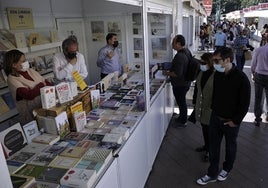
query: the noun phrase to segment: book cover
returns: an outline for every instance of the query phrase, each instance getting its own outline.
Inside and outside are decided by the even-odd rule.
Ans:
[[[85,126],[85,128],[98,128],[102,127],[103,124],[104,126],[104,122],[103,121],[99,121],[90,119]]]
[[[47,109],[51,108],[52,107],[56,106],[56,97],[55,86],[45,86],[40,89],[41,100],[42,104],[42,108]]]
[[[25,163],[23,162],[8,160],[6,160],[7,166],[10,174],[13,174],[25,165]]]
[[[104,138],[101,140],[104,142],[113,142],[119,144],[121,144],[123,141],[122,135],[121,134],[113,133],[109,133],[105,134]]]
[[[88,160],[82,158],[76,165],[75,168],[82,169],[93,170],[97,171],[96,172],[98,176],[102,170],[103,170],[105,166],[103,162],[102,161],[98,161]]]
[[[67,171],[67,169],[58,168],[50,167],[46,167],[42,173],[36,178],[37,183],[42,182],[46,182],[59,184],[60,183],[60,179],[64,176]]]
[[[98,147],[100,148],[112,150],[114,154],[114,151],[118,150],[117,149],[121,147],[121,144],[120,144],[113,142],[105,142],[101,141],[103,142],[99,142]]]
[[[120,103],[116,100],[114,99],[108,99],[104,101],[103,101],[100,106],[103,108],[109,108],[114,109],[118,108]]]
[[[69,82],[72,95],[74,97],[78,95],[77,83],[75,82]]]
[[[15,33],[14,35],[15,37],[15,41],[17,48],[23,48],[27,47],[26,38],[24,33],[22,32],[18,33]]]
[[[100,99],[100,90],[98,89],[94,90],[90,90],[91,101],[91,105],[92,109],[95,109],[99,107]]]
[[[37,118],[38,123],[39,127],[44,128],[45,133],[56,135],[59,135],[59,132],[55,121],[55,117],[49,116],[42,116],[38,115]]]
[[[77,84],[80,89],[81,90],[85,90],[83,89],[87,88],[87,84],[86,83],[82,77],[79,73],[78,71],[74,71],[72,74],[73,77]]]
[[[25,151],[19,151],[17,152],[8,158],[9,159],[7,160],[20,162],[24,163],[28,163],[36,154],[35,152]]]
[[[48,153],[50,153],[58,155],[67,147],[69,146],[69,143],[68,142],[60,141],[58,142],[57,142],[54,144],[47,147],[43,152]]]
[[[28,161],[28,164],[32,164],[42,166],[47,166],[57,155],[54,153],[48,153],[43,152],[39,153],[32,157],[30,161]]]
[[[10,175],[10,176],[13,187],[14,188],[30,188],[31,186],[35,181],[36,180],[32,177],[28,176],[24,176],[13,174]]]
[[[31,143],[33,138],[34,138],[40,135],[41,134],[38,128],[38,126],[36,120],[32,120],[34,121],[29,122],[24,125],[23,124],[23,129],[28,143]]]
[[[122,123],[122,120],[111,119],[109,120],[108,120],[107,124],[106,122],[107,125],[118,126]]]
[[[46,133],[43,133],[37,136],[32,139],[32,142],[44,144],[52,145],[58,141],[60,140],[60,136],[59,135],[55,135]]]
[[[65,169],[69,169],[73,167],[79,160],[78,158],[74,158],[61,156],[56,156],[56,157],[49,165],[49,167],[61,168]]]
[[[90,140],[98,142],[102,141],[102,140],[104,136],[105,135],[94,134],[90,134],[84,139],[89,140]]]
[[[57,127],[60,137],[60,138],[64,138],[64,136],[68,134],[70,131],[70,127],[66,111],[63,112],[57,116],[56,115],[55,120]]]
[[[98,145],[98,142],[89,140],[82,140],[78,142],[75,146],[77,147],[81,147],[86,149],[87,150],[92,147],[94,147]]]
[[[36,33],[30,33],[29,38],[29,46],[32,47],[30,46],[40,45],[41,41],[41,35],[40,34],[35,32]]]
[[[128,136],[129,138],[130,133],[129,128],[121,126],[120,126],[113,128],[110,133],[114,133],[122,135],[123,140],[127,140]]]
[[[2,97],[6,104],[8,105],[9,109],[13,109],[17,107],[16,106],[12,96],[10,92],[8,92],[3,94],[2,93]]]
[[[73,115],[75,112],[82,112],[83,110],[83,103],[80,101],[77,102],[70,106],[70,110]]]
[[[9,156],[10,156],[21,149],[22,148],[27,144],[27,141],[21,126],[20,123],[16,123],[10,127],[0,132],[0,139],[4,150],[8,157]]]
[[[34,165],[30,164],[27,164],[15,173],[17,175],[28,176],[36,178],[37,177],[44,171],[45,167],[43,166]]]
[[[20,150],[21,151],[32,152],[39,153],[45,150],[48,146],[49,145],[45,144],[30,142],[32,143],[27,144],[25,147]]]
[[[96,172],[95,170],[80,169],[76,168],[72,168],[67,171],[67,172],[60,180],[60,184],[63,185],[72,187],[87,188],[92,187],[94,182],[95,182],[97,177]]]
[[[94,130],[96,131],[92,132],[95,134],[104,135],[108,133],[110,133],[111,129],[107,128],[98,128]]]
[[[9,110],[10,112],[10,108],[9,107],[3,99],[1,95],[0,97],[0,104],[1,106],[0,111],[0,115],[7,113]]]
[[[99,116],[103,115],[105,111],[104,109],[96,108],[94,109],[92,109],[89,113],[90,115]]]
[[[87,151],[83,157],[83,159],[97,161],[101,161],[105,163],[106,163],[112,159],[112,150],[103,148],[99,148],[95,147],[96,148],[89,148],[89,150]]]
[[[0,33],[0,43],[5,47],[10,50],[10,49],[14,49],[17,47],[13,44],[12,43],[12,42],[8,40],[5,36]]]
[[[70,157],[77,158],[81,158],[83,156],[87,149],[82,147],[72,146],[73,147],[69,147],[64,150],[60,153],[60,156]]]
[[[86,123],[87,123],[86,119],[86,115],[85,111],[81,111],[83,112],[75,112],[73,115],[73,119],[74,117],[76,131],[78,131],[78,132],[85,128]]]
[[[87,133],[75,132],[71,132],[67,134],[63,139],[64,140],[71,140],[80,141],[87,137],[88,134]]]
[[[62,82],[60,83],[55,86],[57,95],[60,103],[62,104],[69,101],[73,100],[73,98],[69,84],[70,83],[64,82]]]

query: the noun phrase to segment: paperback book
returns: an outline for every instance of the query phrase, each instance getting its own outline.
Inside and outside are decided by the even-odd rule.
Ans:
[[[84,139],[89,140],[90,140],[98,142],[102,141],[102,140],[104,136],[105,135],[94,134],[90,134]]]
[[[105,163],[105,164],[112,159],[112,150],[108,149],[100,148],[98,148],[94,147],[96,148],[91,148],[87,151],[83,157],[83,159],[97,161],[101,161]]]
[[[76,147],[81,147],[86,149],[87,151],[89,148],[96,147],[98,144],[98,142],[89,140],[81,140],[83,141],[79,141],[76,145]]]
[[[73,167],[79,160],[78,158],[74,158],[62,156],[57,156],[49,165],[49,167],[61,168],[65,169],[69,169]]]
[[[32,177],[28,176],[24,176],[13,174],[10,175],[10,176],[13,188],[31,188],[35,181],[36,180]]]
[[[64,176],[67,171],[67,169],[58,168],[50,167],[46,167],[40,175],[36,178],[37,184],[44,182],[54,183],[56,184],[60,184],[60,179]]]
[[[33,139],[41,134],[38,128],[38,126],[36,120],[34,120],[30,122],[25,124],[24,126],[23,124],[23,129],[28,143],[31,143]]]
[[[24,166],[26,164],[23,162],[8,160],[6,160],[7,166],[10,174],[13,174]]]
[[[0,132],[0,138],[4,151],[7,155],[8,156],[10,156],[21,149],[27,144],[27,140],[20,124],[21,123],[16,123],[10,127]]]
[[[97,171],[96,172],[98,176],[102,170],[103,170],[105,166],[103,162],[102,161],[98,161],[88,160],[82,158],[76,165],[75,168],[82,169],[93,170]]]
[[[58,141],[60,140],[60,136],[59,135],[55,135],[46,133],[43,133],[39,135],[32,139],[32,142],[44,144],[52,145]]]
[[[41,103],[42,101],[42,108],[47,109],[51,108],[52,107],[56,106],[56,97],[55,86],[46,86],[40,89]]]
[[[75,168],[72,168],[67,171],[67,172],[60,180],[60,184],[66,186],[83,188],[87,188],[92,187],[97,177],[96,172],[95,170],[91,170]]]
[[[104,142],[113,142],[119,144],[121,144],[123,141],[122,135],[121,134],[113,133],[109,133],[105,134],[104,138],[101,140]]]
[[[43,166],[34,165],[30,164],[26,164],[26,165],[16,172],[15,174],[24,176],[28,176],[36,178],[44,171],[45,167]]]
[[[55,86],[57,95],[59,100],[60,104],[62,104],[69,101],[73,100],[73,98],[69,84],[70,83],[64,82],[62,82],[60,83]]]
[[[32,164],[41,166],[45,166],[49,165],[52,160],[57,156],[55,153],[48,153],[43,152],[36,154],[28,163],[28,164]]]
[[[84,154],[86,152],[87,148],[80,147],[74,146],[70,147],[69,147],[65,149],[65,150],[60,153],[60,157],[61,156],[76,158],[81,158]]]
[[[85,126],[87,122],[86,121],[86,115],[85,111],[80,111],[82,112],[75,112],[73,115],[75,123],[75,127],[77,132],[82,131],[80,130],[84,129]]]
[[[63,139],[64,140],[71,140],[80,141],[87,137],[89,135],[87,133],[75,132],[71,132],[67,134]]]
[[[99,108],[100,98],[100,90],[96,89],[97,90],[90,90],[91,101],[91,105],[92,109],[94,109]]]

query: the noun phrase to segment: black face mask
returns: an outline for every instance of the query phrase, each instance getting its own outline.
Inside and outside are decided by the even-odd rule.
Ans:
[[[68,52],[65,56],[69,59],[71,60],[75,58],[76,58],[76,52]]]
[[[114,41],[113,46],[115,49],[118,45],[118,41]]]

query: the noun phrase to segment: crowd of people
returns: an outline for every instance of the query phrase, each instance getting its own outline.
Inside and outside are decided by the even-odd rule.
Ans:
[[[263,103],[264,98],[268,100],[268,27],[267,23],[263,26],[260,46],[255,49],[250,44],[250,39],[253,39],[256,28],[254,22],[249,26],[241,22],[239,23],[223,22],[217,25],[209,24],[205,24],[200,27],[200,32],[201,50],[204,50],[206,44],[213,45],[213,52],[207,52],[205,50],[200,59],[200,71],[195,82],[193,98],[193,102],[194,109],[188,120],[194,123],[198,122],[201,126],[204,140],[204,145],[196,148],[196,152],[204,152],[204,160],[209,162],[207,174],[197,180],[197,184],[202,185],[212,182],[226,180],[233,167],[236,158],[237,144],[237,139],[240,125],[248,110],[250,102],[251,91],[250,80],[243,70],[245,62],[245,52],[251,51],[253,55],[251,60],[251,71],[255,92],[254,104],[255,126],[259,127],[261,122],[263,121],[262,116],[264,112],[266,116],[265,120],[268,121],[268,114],[264,110],[264,104],[266,104],[266,109],[268,109],[267,103]],[[187,121],[185,121],[185,108],[187,109],[185,94],[189,89],[189,83],[183,79],[185,71],[187,68],[187,57],[184,36],[178,35],[173,39],[172,46],[177,52],[172,62],[172,66],[170,71],[165,71],[164,74],[170,76],[174,95],[180,111],[179,117],[177,119],[175,128],[183,128],[187,127]],[[219,166],[220,160],[221,143],[224,136],[225,140],[225,157],[221,170]]]

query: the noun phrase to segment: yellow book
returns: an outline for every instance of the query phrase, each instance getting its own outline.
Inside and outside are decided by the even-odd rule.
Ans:
[[[77,84],[80,89],[80,90],[84,90],[87,86],[87,85],[84,80],[81,76],[78,71],[74,71],[72,74],[72,75],[74,79],[77,83]]]
[[[83,103],[80,101],[79,101],[74,104],[70,106],[70,110],[73,115],[75,112],[82,112],[83,110]]]

